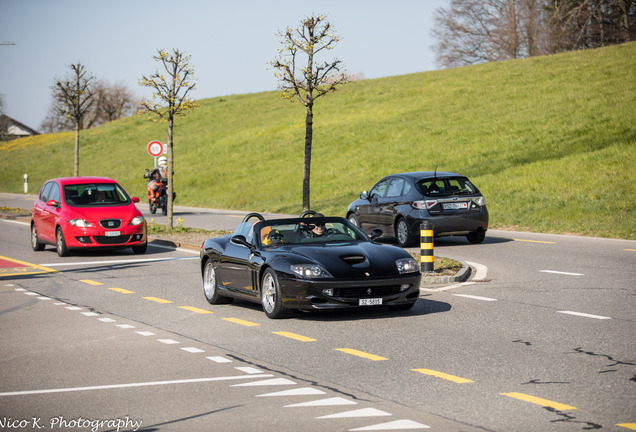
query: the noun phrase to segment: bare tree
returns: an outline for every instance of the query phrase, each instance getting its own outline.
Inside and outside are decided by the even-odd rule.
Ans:
[[[74,164],[73,176],[79,176],[79,154],[80,132],[83,128],[83,122],[86,114],[92,105],[94,100],[94,84],[95,78],[85,70],[87,69],[80,63],[68,65],[72,72],[65,80],[56,79],[54,84],[51,88],[53,92],[53,97],[56,109],[60,115],[66,116],[72,123],[75,131]]]
[[[313,16],[304,18],[296,29],[288,28],[283,32],[279,33],[282,47],[279,51],[279,55],[270,63],[276,70],[275,75],[279,82],[279,88],[283,90],[282,97],[291,100],[297,97],[305,107],[306,118],[305,123],[305,138],[303,172],[303,211],[310,210],[310,179],[311,153],[313,134],[313,107],[316,99],[336,89],[337,85],[349,82],[350,78],[345,73],[340,71],[342,62],[336,59],[319,63],[315,57],[323,51],[331,50],[340,39],[324,15]],[[305,62],[305,67],[303,63],[303,55]]]
[[[173,178],[173,128],[175,117],[179,115],[185,115],[189,111],[197,106],[194,100],[188,98],[188,93],[195,88],[194,70],[190,64],[191,56],[185,54],[174,48],[171,55],[163,50],[158,50],[157,55],[152,57],[155,61],[160,62],[167,76],[157,70],[150,76],[143,76],[139,82],[140,86],[152,88],[153,92],[150,100],[142,99],[141,104],[141,111],[154,113],[159,121],[166,121],[168,125],[168,141],[167,145],[168,157],[168,208],[166,229],[171,232],[173,228],[173,189],[174,185]]]

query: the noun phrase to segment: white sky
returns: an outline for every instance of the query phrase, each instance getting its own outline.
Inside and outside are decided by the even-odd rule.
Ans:
[[[431,70],[435,69],[431,32],[432,17],[436,8],[447,6],[447,0],[112,0],[0,0],[0,42],[11,42],[16,45],[0,45],[0,91],[5,97],[6,114],[38,131],[51,103],[51,86],[55,78],[65,78],[69,73],[68,64],[80,62],[97,78],[116,84],[124,84],[139,97],[150,96],[149,90],[137,85],[141,76],[152,74],[159,65],[151,58],[160,49],[171,50],[176,48],[192,56],[197,86],[191,95],[194,99],[276,90],[277,82],[268,66],[280,47],[278,32],[289,27],[297,27],[303,18],[314,13],[327,15],[342,41],[321,60],[341,59],[348,73],[360,73],[366,78],[377,78]]]

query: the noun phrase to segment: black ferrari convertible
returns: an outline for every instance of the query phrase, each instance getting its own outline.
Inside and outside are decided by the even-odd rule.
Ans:
[[[210,304],[230,303],[235,298],[261,303],[264,311],[269,318],[281,318],[291,309],[308,310],[321,310],[378,306],[386,306],[392,309],[409,310],[418,299],[421,275],[417,261],[401,248],[373,242],[382,234],[378,229],[370,238],[344,217],[327,217],[307,211],[297,218],[265,220],[259,213],[249,213],[232,233],[224,237],[205,239],[200,252],[200,261],[205,297]]]

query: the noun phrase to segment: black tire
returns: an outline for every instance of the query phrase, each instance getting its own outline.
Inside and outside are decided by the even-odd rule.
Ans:
[[[261,290],[260,294],[262,307],[268,318],[273,319],[281,318],[287,315],[287,311],[283,307],[279,284],[275,272],[271,269],[267,269],[265,272],[261,281]]]
[[[45,246],[45,244],[40,242],[37,233],[37,229],[35,223],[32,223],[31,228],[31,241],[32,249],[35,251],[40,251],[44,250]]]
[[[145,254],[147,250],[147,242],[142,245],[132,247],[133,253],[136,254]]]
[[[58,227],[56,231],[56,248],[58,256],[63,257],[68,255],[68,249],[65,242],[63,233],[62,228]]]
[[[349,221],[350,222],[357,227],[360,228],[359,222],[357,217],[355,213],[350,213],[347,218]]]
[[[214,264],[212,260],[208,260],[205,265],[203,275],[203,282],[204,294],[208,303],[213,304],[227,304],[232,303],[233,299],[231,298],[220,295],[217,288],[216,272]]]
[[[482,230],[476,232],[468,234],[466,237],[468,241],[472,244],[478,244],[483,242],[485,238],[486,232]]]
[[[151,214],[155,214],[157,209],[157,207],[155,203],[149,200],[149,209],[151,213]]]
[[[400,217],[395,225],[395,235],[398,245],[403,248],[411,246],[414,242],[413,241],[413,237],[408,228],[408,225],[406,221],[403,217]]]

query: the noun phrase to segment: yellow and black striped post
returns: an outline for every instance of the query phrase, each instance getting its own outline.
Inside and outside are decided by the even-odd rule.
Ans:
[[[420,244],[421,266],[421,271],[422,273],[434,271],[434,235],[433,226],[430,221],[425,221],[421,223],[420,230]]]

